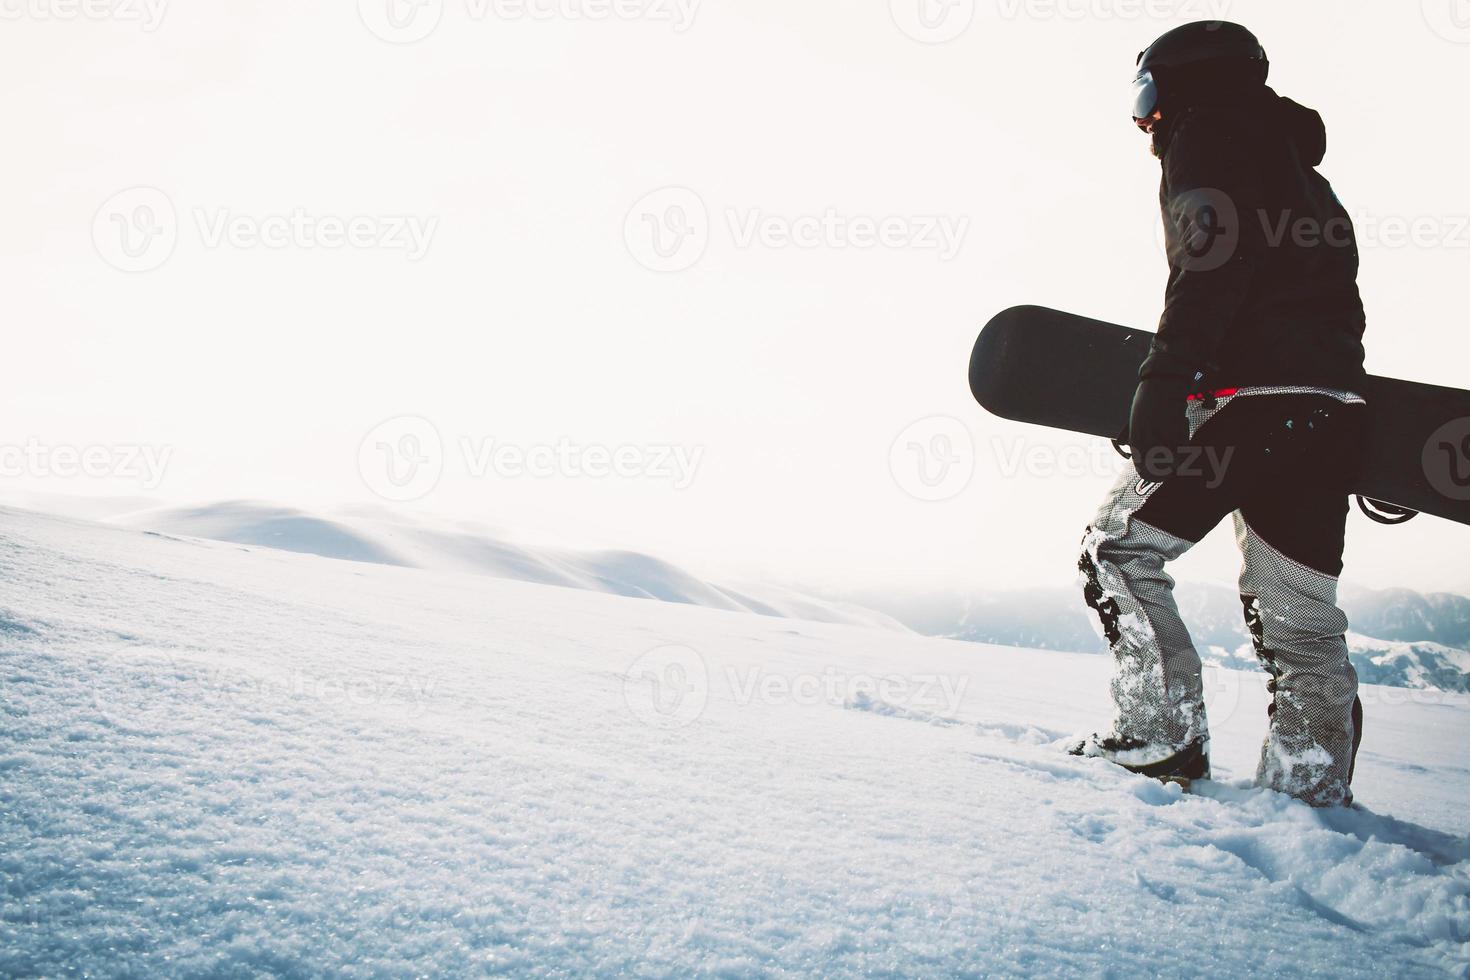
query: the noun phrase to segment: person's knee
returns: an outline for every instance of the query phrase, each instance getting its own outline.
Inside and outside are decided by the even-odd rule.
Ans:
[[[1121,641],[1120,617],[1121,611],[1116,598],[1104,587],[1098,556],[1098,543],[1085,540],[1078,564],[1085,603],[1098,615],[1106,639],[1111,647]]]
[[[1268,651],[1265,641],[1264,626],[1262,620],[1259,598],[1255,596],[1243,593],[1240,598],[1242,602],[1244,620],[1254,648],[1258,656],[1264,656]]]
[[[1090,526],[1083,537],[1077,565],[1083,587],[1090,592],[1095,588],[1102,589],[1103,566],[1116,565],[1116,540]]]
[[[1345,637],[1348,625],[1347,616],[1334,605],[1298,595],[1284,601],[1257,598],[1246,602],[1246,620],[1259,649],[1263,648],[1275,652],[1295,653],[1308,660],[1346,658]]]

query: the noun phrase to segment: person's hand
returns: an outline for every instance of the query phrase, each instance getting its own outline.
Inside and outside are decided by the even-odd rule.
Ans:
[[[1145,378],[1137,387],[1131,408],[1128,440],[1135,469],[1143,479],[1159,483],[1173,474],[1183,461],[1184,449],[1189,443],[1189,428],[1186,413],[1190,384],[1183,376],[1165,375]]]

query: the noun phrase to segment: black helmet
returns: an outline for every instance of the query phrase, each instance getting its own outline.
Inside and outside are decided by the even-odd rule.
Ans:
[[[1217,87],[1226,79],[1243,84],[1263,85],[1270,68],[1265,50],[1254,34],[1241,25],[1223,21],[1200,21],[1168,31],[1138,56],[1136,76],[1133,83],[1133,116],[1135,120],[1147,119],[1166,101],[1177,95],[1184,95],[1185,79],[1192,74],[1200,74],[1200,82],[1208,75]]]

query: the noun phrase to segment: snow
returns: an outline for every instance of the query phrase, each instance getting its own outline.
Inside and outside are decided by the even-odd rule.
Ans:
[[[360,563],[0,510],[0,975],[188,976],[575,975],[729,976],[1100,975],[1466,976],[1470,969],[1470,771],[1465,767],[1466,696],[1368,687],[1368,722],[1356,791],[1366,810],[1321,812],[1248,787],[1265,718],[1259,674],[1213,669],[1208,679],[1217,781],[1194,795],[1057,751],[1056,742],[1106,720],[1107,659],[986,646],[877,629],[791,620],[438,570]]]
[[[153,508],[110,516],[113,521],[131,527],[185,536],[261,546],[353,561],[466,573],[707,607],[907,631],[897,620],[878,612],[842,602],[817,599],[763,583],[722,588],[658,558],[624,550],[589,551],[525,544],[474,522],[440,522],[360,508],[326,515],[256,501],[226,501],[191,507]]]

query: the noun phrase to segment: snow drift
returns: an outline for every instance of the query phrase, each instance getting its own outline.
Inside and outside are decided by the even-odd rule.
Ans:
[[[724,587],[711,584],[661,559],[630,551],[580,551],[519,544],[471,522],[433,523],[359,512],[328,516],[260,502],[232,501],[196,507],[151,509],[116,516],[116,524],[173,534],[277,549],[351,561],[485,575],[497,578],[789,618],[867,626],[903,631],[907,628],[882,613],[838,601],[822,600],[768,585]]]

